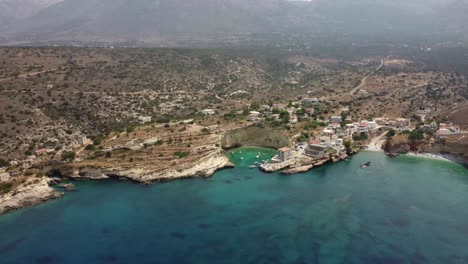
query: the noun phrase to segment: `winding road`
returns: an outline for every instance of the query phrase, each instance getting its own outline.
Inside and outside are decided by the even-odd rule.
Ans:
[[[357,86],[352,90],[351,90],[350,94],[353,95],[358,91],[362,89],[361,88],[365,86],[366,84],[367,79],[373,74],[378,71],[384,66],[386,57],[385,59],[381,59],[381,64],[374,70],[368,74],[363,78],[358,86]]]

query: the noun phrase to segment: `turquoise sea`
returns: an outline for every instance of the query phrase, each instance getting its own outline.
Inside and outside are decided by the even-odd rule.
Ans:
[[[76,183],[78,191],[66,193],[64,198],[35,207],[0,216],[0,263],[194,263],[198,264],[215,263],[367,263],[372,264],[387,263],[468,263],[468,170],[452,163],[408,157],[402,157],[392,160],[379,153],[360,153],[346,162],[324,166],[303,174],[284,176],[278,173],[266,174],[248,167],[254,162],[272,156],[274,151],[255,148],[241,148],[233,151],[229,156],[238,166],[234,169],[218,171],[211,179],[190,179],[149,186],[117,181]],[[372,161],[371,168],[361,169],[360,164]]]

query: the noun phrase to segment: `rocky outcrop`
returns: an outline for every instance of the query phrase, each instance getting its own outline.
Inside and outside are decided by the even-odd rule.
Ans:
[[[261,165],[260,169],[265,172],[274,172],[279,171],[285,169],[282,173],[287,175],[299,173],[303,172],[307,172],[313,168],[321,166],[331,161],[336,162],[347,159],[347,155],[343,155],[342,158],[340,156],[332,157],[327,157],[320,159],[313,159],[309,157],[303,155],[299,155],[286,161],[277,163],[266,163]]]
[[[428,147],[428,151],[435,153],[450,153],[450,154],[462,156],[468,159],[468,134],[460,134],[462,135],[457,135],[449,136],[444,140],[436,144],[433,144],[429,149]]]
[[[180,165],[176,165],[170,168],[161,170],[156,170],[142,166],[142,167],[137,166],[133,168],[120,168],[117,163],[114,168],[100,168],[78,167],[63,167],[58,169],[62,176],[74,179],[83,179],[100,180],[112,178],[117,178],[128,179],[136,182],[147,183],[166,181],[177,179],[195,177],[210,177],[218,170],[225,168],[235,167],[222,152],[218,151],[210,154],[197,161]]]
[[[236,147],[245,146],[257,146],[261,147],[274,148],[276,149],[288,146],[289,142],[288,138],[277,131],[270,128],[256,127],[249,127],[245,128],[242,128],[226,132],[223,136],[221,140],[221,145],[224,149],[228,149]]]
[[[447,156],[452,160],[465,166],[468,166],[468,135],[463,134],[457,135],[449,136],[445,139],[438,142],[429,142],[426,140],[417,141],[405,140],[396,137],[386,142],[384,146],[384,150],[388,153],[397,154],[406,154],[411,152],[416,153],[443,154],[448,154]]]
[[[57,186],[65,190],[70,191],[74,191],[76,190],[76,186],[74,184],[70,183],[62,183],[64,184],[60,184]]]
[[[22,183],[12,189],[8,192],[0,196],[0,214],[6,213],[14,210],[27,207],[31,207],[52,199],[60,198],[64,194],[54,190],[54,189],[49,186],[49,182],[48,178],[36,178],[32,177],[27,179]]]
[[[275,163],[265,163],[259,166],[260,170],[264,171],[265,172],[273,172],[278,171],[283,169],[288,168],[293,165],[296,164],[296,160],[297,159],[293,158],[288,160],[287,161]]]
[[[412,152],[421,152],[426,151],[426,149],[429,145],[429,143],[425,140],[421,140],[417,141],[409,140],[407,136],[405,135],[399,135],[392,138],[385,143],[383,148],[385,152],[390,153],[395,153],[402,154]]]
[[[308,165],[293,168],[283,171],[282,174],[289,175],[304,172],[306,172],[312,169],[315,166],[312,164]]]

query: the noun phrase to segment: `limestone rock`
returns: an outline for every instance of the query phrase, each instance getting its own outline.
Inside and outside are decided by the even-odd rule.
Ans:
[[[7,193],[0,196],[0,214],[6,213],[10,211],[22,208],[34,206],[49,200],[58,198],[64,195],[62,193],[58,192],[49,186],[49,182],[48,178],[33,178],[31,177],[24,182]]]

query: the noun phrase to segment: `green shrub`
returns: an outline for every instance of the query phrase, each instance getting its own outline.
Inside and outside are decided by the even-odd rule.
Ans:
[[[174,156],[180,159],[183,158],[187,157],[189,156],[189,152],[188,152],[176,151],[178,152],[174,152],[173,155]]]
[[[424,134],[416,130],[413,131],[409,134],[408,139],[413,141],[420,140],[424,139]]]
[[[392,129],[388,131],[387,136],[386,134],[387,139],[390,139],[396,135],[396,131]]]
[[[86,146],[85,150],[92,151],[96,151],[97,149],[97,147],[93,144]]]
[[[75,152],[67,151],[65,152],[63,152],[61,157],[63,161],[71,161],[75,160],[76,156],[76,153]]]
[[[0,185],[0,193],[2,194],[7,193],[12,189],[13,185],[13,183],[9,182],[1,182]]]
[[[364,132],[361,132],[360,134],[353,137],[353,140],[358,141],[363,141],[368,139],[368,135]]]
[[[9,162],[3,159],[0,159],[0,167],[8,167],[10,165]]]

